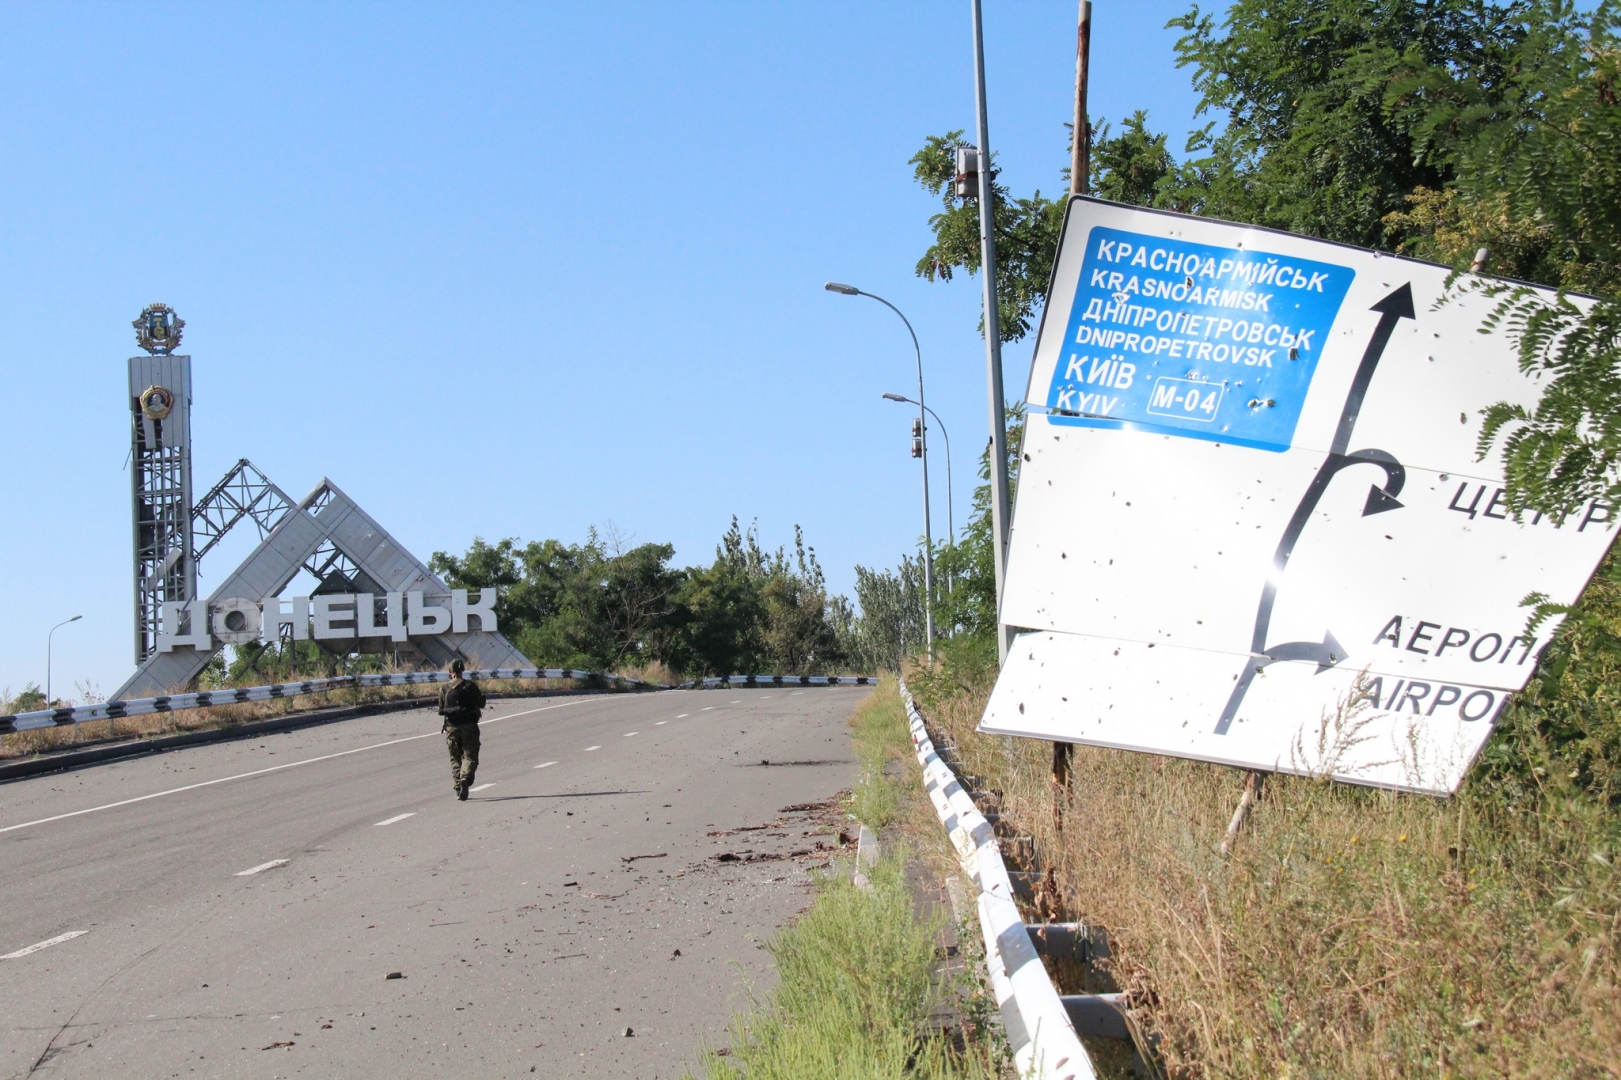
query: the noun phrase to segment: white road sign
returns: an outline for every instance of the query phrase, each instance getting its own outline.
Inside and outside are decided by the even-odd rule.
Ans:
[[[1520,373],[1510,341],[1478,332],[1492,301],[1468,294],[1444,302],[1447,268],[1265,230],[1075,198],[1071,203],[1027,393],[1028,417],[1001,621],[1030,631],[1016,639],[980,726],[986,731],[1117,747],[1431,793],[1455,791],[1511,691],[1522,688],[1557,624],[1551,619],[1527,640],[1527,594],[1573,603],[1611,542],[1612,507],[1584,505],[1560,527],[1532,515],[1517,523],[1505,510],[1498,459],[1475,459],[1483,409],[1499,400],[1535,404],[1540,384]]]

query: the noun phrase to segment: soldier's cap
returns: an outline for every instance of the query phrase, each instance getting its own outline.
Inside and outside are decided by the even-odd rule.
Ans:
[[[463,673],[465,665],[462,659],[458,658],[451,661],[449,667],[450,671],[457,674]]]

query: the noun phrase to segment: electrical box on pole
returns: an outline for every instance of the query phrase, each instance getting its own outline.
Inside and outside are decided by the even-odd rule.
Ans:
[[[956,163],[954,179],[954,195],[958,198],[977,198],[979,193],[979,153],[977,148],[969,146],[958,146],[955,153]]]

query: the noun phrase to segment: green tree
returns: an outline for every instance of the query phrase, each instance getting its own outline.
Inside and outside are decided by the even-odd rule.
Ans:
[[[1175,172],[1177,163],[1167,147],[1167,135],[1155,135],[1146,129],[1146,111],[1139,110],[1123,122],[1121,134],[1111,137],[1108,122],[1099,123],[1089,157],[1092,176],[1092,192],[1098,197],[1122,203],[1150,206],[1154,204],[1162,183]]]
[[[845,632],[846,648],[855,667],[864,672],[898,671],[903,660],[921,649],[925,638],[923,558],[903,555],[895,570],[875,570],[857,565],[855,591],[860,611],[859,619],[852,620]]]
[[[435,551],[429,566],[455,587],[500,589],[496,615],[517,647],[538,664],[597,670],[611,670],[652,660],[666,623],[675,611],[674,595],[683,575],[668,566],[674,548],[667,544],[645,544],[629,548],[605,541],[593,528],[585,544],[569,545],[553,539],[521,545],[513,538],[492,545],[477,537],[462,557]]]
[[[491,544],[477,537],[463,556],[435,552],[429,566],[456,587],[501,589],[496,612],[504,630],[522,652],[541,665],[610,671],[660,661],[678,673],[703,674],[831,672],[846,656],[839,628],[856,622],[844,598],[829,598],[822,568],[796,525],[794,555],[760,548],[757,525],[744,532],[734,518],[709,567],[672,568],[673,546],[654,542],[630,547],[610,533],[606,539],[593,528],[584,544],[570,545],[553,539],[525,544],[510,538]]]
[[[767,667],[774,673],[822,673],[835,670],[846,656],[838,631],[840,621],[849,619],[847,603],[831,601],[826,592],[825,576],[812,548],[805,546],[801,528],[795,526],[795,558],[790,562],[783,547],[770,554],[759,546],[757,524],[743,532],[735,516],[709,568],[691,568],[677,598],[682,611],[679,628],[664,644],[666,661],[679,669],[704,674],[751,673]]]
[[[28,683],[18,695],[7,700],[0,694],[0,701],[4,706],[4,711],[9,714],[43,710],[48,707],[44,692],[36,683]]]
[[[1197,169],[1201,213],[1369,247],[1395,244],[1385,220],[1417,188],[1440,189],[1454,174],[1455,148],[1438,142],[1428,111],[1443,72],[1470,85],[1485,99],[1500,93],[1508,78],[1521,32],[1516,17],[1522,5],[1468,0],[1236,0],[1219,23],[1196,6],[1169,25],[1186,31],[1175,47],[1201,97],[1200,110],[1219,113],[1224,130],[1212,139],[1210,127],[1190,140],[1189,150],[1206,153]]]

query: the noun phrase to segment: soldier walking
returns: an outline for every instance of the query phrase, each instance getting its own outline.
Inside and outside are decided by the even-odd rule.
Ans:
[[[464,663],[460,658],[450,661],[451,680],[439,693],[439,714],[445,719],[443,728],[451,761],[453,789],[458,800],[465,801],[474,780],[480,745],[478,723],[486,698],[477,684],[463,677]]]

